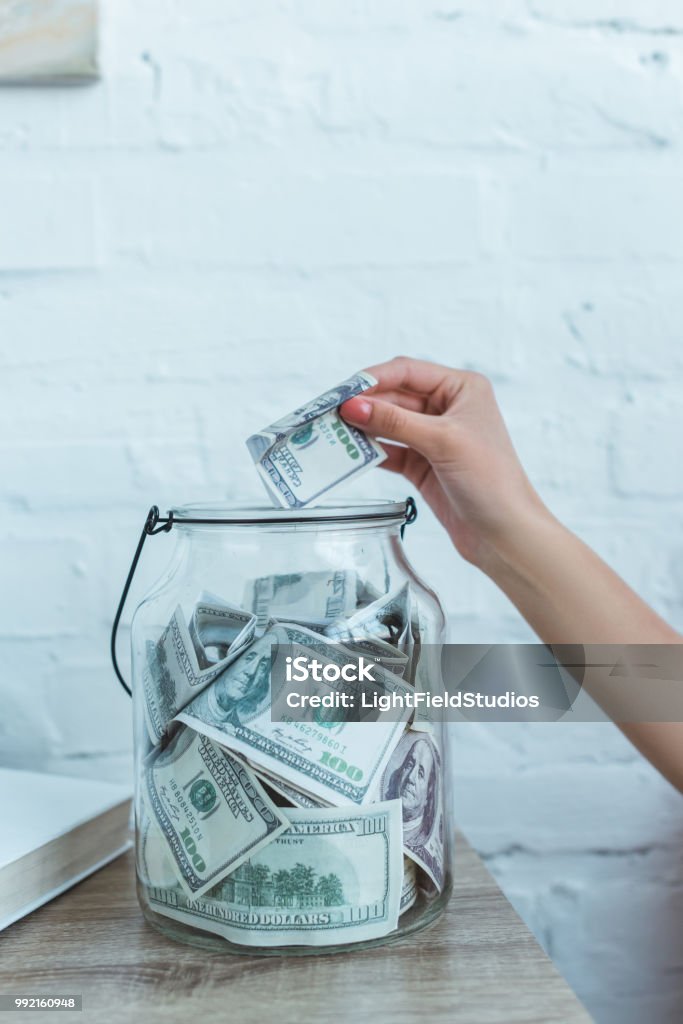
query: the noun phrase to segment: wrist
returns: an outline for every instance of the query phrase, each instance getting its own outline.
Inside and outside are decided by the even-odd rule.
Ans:
[[[480,557],[477,561],[478,568],[488,576],[502,589],[507,592],[511,585],[522,583],[529,587],[537,586],[537,563],[540,550],[551,551],[559,547],[567,532],[535,493],[530,499],[506,515],[504,525],[491,531],[481,549]]]

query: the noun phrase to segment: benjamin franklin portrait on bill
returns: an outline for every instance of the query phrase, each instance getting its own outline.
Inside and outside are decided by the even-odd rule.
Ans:
[[[382,782],[382,800],[401,798],[402,804],[404,846],[417,851],[428,843],[437,824],[437,811],[439,807],[439,793],[440,777],[437,748],[427,733],[407,732],[402,738],[387,766]]]

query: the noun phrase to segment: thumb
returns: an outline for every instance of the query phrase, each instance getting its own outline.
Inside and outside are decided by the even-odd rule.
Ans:
[[[373,435],[410,446],[429,458],[435,447],[437,417],[404,409],[398,405],[369,396],[359,396],[346,401],[340,408],[341,415],[350,424],[360,427]]]

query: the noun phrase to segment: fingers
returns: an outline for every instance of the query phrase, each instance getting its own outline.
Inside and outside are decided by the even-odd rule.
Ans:
[[[386,402],[390,402],[410,411],[423,413],[427,411],[427,399],[423,396],[403,391],[393,391],[377,390],[372,392],[372,397]]]
[[[429,461],[415,451],[405,447],[384,443],[382,446],[388,457],[380,464],[380,468],[403,475],[419,489],[430,469]]]
[[[384,443],[382,447],[386,454],[386,458],[380,465],[381,468],[400,474],[404,474],[405,470],[406,458],[409,449],[405,447]]]
[[[408,445],[427,457],[434,453],[438,443],[438,422],[439,418],[403,408],[401,406],[372,397],[365,393],[348,401],[341,406],[340,411],[344,419],[376,436]]]
[[[401,390],[409,391],[426,396],[447,386],[457,390],[464,379],[464,373],[434,363],[400,356],[384,363],[367,368],[367,372],[377,379],[378,383],[377,391]]]

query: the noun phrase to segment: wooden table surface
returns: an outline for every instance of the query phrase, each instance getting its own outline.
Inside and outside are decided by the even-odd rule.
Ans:
[[[454,893],[445,915],[427,930],[387,947],[347,954],[289,958],[245,957],[206,952],[168,940],[144,922],[135,899],[133,855],[128,854],[0,934],[0,994],[83,994],[83,1012],[15,1011],[9,1022],[21,1020],[114,1024],[119,1021],[159,1024],[212,1024],[221,1021],[249,1024],[352,1024],[366,1019],[378,1024],[420,1021],[431,1024],[585,1024],[591,1019],[510,905],[474,851],[459,836]]]

